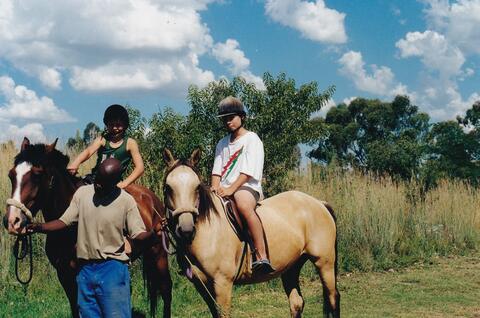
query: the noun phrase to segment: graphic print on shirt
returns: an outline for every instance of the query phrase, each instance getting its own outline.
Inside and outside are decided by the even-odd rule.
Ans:
[[[243,146],[238,150],[231,156],[230,157],[226,165],[225,165],[221,174],[221,178],[224,179],[228,178],[228,176],[238,162],[238,160],[243,151]]]

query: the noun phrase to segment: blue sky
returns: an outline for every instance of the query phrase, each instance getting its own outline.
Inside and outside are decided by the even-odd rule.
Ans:
[[[261,75],[267,71],[275,75],[283,71],[299,84],[316,80],[321,90],[335,84],[337,92],[322,114],[332,105],[362,97],[390,100],[397,94],[408,94],[412,101],[435,120],[447,120],[461,114],[480,98],[478,84],[480,41],[480,0],[411,0],[397,1],[375,0],[350,1],[250,0],[138,0],[98,1],[76,0],[68,1],[0,0],[0,141],[11,139],[20,140],[25,134],[35,141],[49,141],[58,136],[61,143],[92,120],[100,125],[103,111],[110,103],[131,104],[148,117],[168,105],[183,114],[189,111],[185,100],[188,84],[203,86],[222,77],[242,76],[262,88]]]

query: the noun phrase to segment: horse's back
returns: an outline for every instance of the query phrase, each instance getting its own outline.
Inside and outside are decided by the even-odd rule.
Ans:
[[[164,217],[164,206],[162,202],[154,192],[147,188],[141,185],[135,184],[131,184],[125,189],[135,200],[139,209],[140,214],[148,230],[152,228],[154,218],[159,217]],[[156,214],[160,214],[157,216]]]
[[[270,250],[270,254],[275,262],[276,254],[283,255],[287,253],[293,258],[305,252],[311,255],[320,255],[331,252],[335,243],[336,233],[335,219],[332,213],[323,202],[307,194],[297,191],[287,191],[263,200],[257,210],[260,217],[266,233]]]
[[[309,222],[311,218],[313,218],[324,223],[335,224],[335,219],[333,214],[333,210],[328,203],[319,200],[305,193],[298,191],[287,191],[268,198],[260,202],[260,206],[256,209],[261,217],[264,215],[266,216],[271,214],[275,217],[284,218],[288,220],[298,220],[302,219]]]

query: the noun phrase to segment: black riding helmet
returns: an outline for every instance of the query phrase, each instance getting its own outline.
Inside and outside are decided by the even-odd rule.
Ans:
[[[119,120],[123,122],[128,129],[129,125],[129,116],[127,110],[122,106],[117,104],[113,104],[108,107],[105,111],[103,119],[104,124],[107,125],[108,122],[112,120]]]
[[[218,115],[217,117],[219,118],[227,116],[234,114],[236,115],[245,116],[246,114],[243,103],[237,98],[236,98],[232,96],[228,96],[219,103],[218,108]]]

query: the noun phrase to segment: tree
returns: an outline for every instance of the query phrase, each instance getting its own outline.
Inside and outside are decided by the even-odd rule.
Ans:
[[[88,145],[92,143],[97,137],[101,132],[100,128],[94,123],[93,122],[89,122],[86,126],[83,132],[83,141],[84,145]]]
[[[320,138],[315,142],[316,148],[309,153],[310,157],[326,163],[331,163],[334,159],[343,166],[359,168],[364,171],[371,171],[381,174],[389,174],[393,176],[408,179],[417,174],[419,170],[424,150],[424,143],[429,127],[429,116],[425,113],[418,112],[418,107],[411,104],[409,98],[405,96],[398,96],[391,102],[383,102],[376,99],[372,100],[357,98],[348,105],[342,104],[331,108],[324,119],[316,118],[311,121],[320,133]]]

